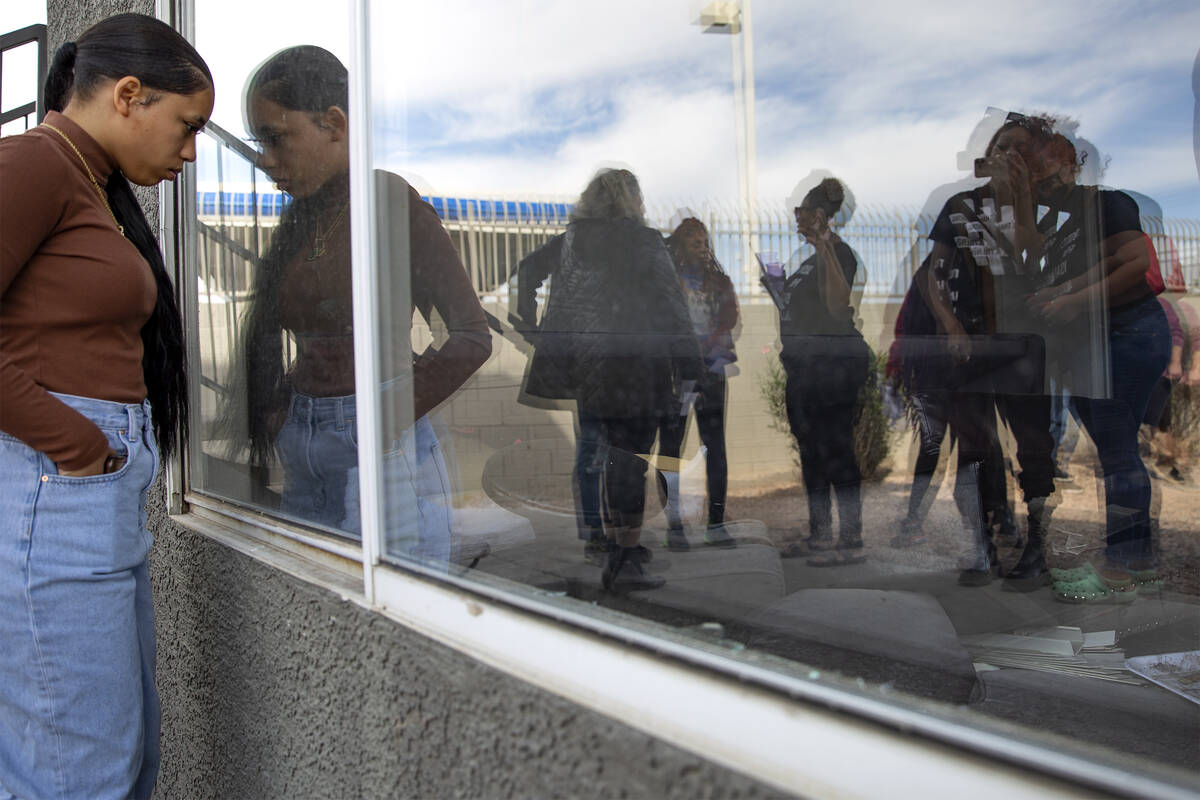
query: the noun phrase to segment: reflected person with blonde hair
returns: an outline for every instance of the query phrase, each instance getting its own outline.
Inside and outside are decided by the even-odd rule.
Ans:
[[[605,532],[598,517],[592,521],[598,542],[608,553],[601,584],[613,591],[658,588],[664,579],[645,573],[642,564],[649,552],[639,545],[645,497],[645,455],[653,444],[660,417],[676,404],[676,378],[695,381],[704,369],[672,261],[659,233],[644,225],[644,204],[636,177],[626,169],[605,169],[596,174],[582,193],[567,229],[522,261],[517,272],[517,323],[536,346],[524,385],[524,394],[547,399],[571,399],[577,403],[581,429],[580,452],[586,448],[584,437],[590,430],[595,441],[607,440],[605,488],[612,525]],[[537,290],[552,273],[554,278],[542,322],[537,323]],[[577,458],[576,481],[583,479]]]
[[[589,183],[581,195],[572,215],[572,220],[589,219],[628,219],[645,226],[645,207],[639,184],[635,175],[626,168],[602,169]]]

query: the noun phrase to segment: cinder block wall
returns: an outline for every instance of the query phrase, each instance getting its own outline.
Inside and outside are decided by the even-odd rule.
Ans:
[[[519,403],[520,389],[528,361],[527,353],[505,338],[493,333],[493,355],[486,365],[438,411],[452,438],[460,479],[460,489],[468,494],[480,490],[483,471],[497,451],[520,442],[550,439],[574,440],[574,414],[570,411],[535,408]],[[726,435],[730,491],[752,491],[798,480],[789,435],[771,428],[771,419],[759,383],[766,372],[778,359],[778,313],[771,303],[742,300],[740,326],[736,342],[738,374],[728,379]],[[503,455],[509,480],[514,486],[522,480],[522,473],[534,469],[543,474],[569,475],[574,464],[561,455],[563,448],[546,448],[552,459],[533,462]],[[878,302],[865,304],[862,310],[864,336],[873,348],[891,343],[884,335],[886,314],[894,314],[894,303]],[[685,459],[694,457],[700,445],[698,432],[691,424],[683,453]],[[434,331],[419,331],[416,337],[417,349],[443,336],[435,321]],[[507,307],[489,303],[487,310],[502,320],[507,318]]]

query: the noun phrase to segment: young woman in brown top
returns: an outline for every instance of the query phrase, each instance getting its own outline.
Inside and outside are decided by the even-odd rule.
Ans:
[[[283,468],[281,511],[353,535],[360,534],[351,267],[347,71],[334,55],[316,46],[297,46],[275,53],[252,74],[246,94],[247,126],[261,142],[259,166],[292,198],[256,275],[243,350],[246,412],[253,465],[265,466],[277,455]],[[428,415],[459,388],[488,358],[492,344],[482,307],[449,238],[434,211],[399,176],[382,172],[375,175],[383,205],[406,207],[409,226],[408,252],[390,254],[397,268],[381,275],[381,287],[410,286],[411,300],[402,292],[391,292],[390,330],[383,342],[385,423],[408,416],[404,410],[411,402],[413,425],[400,424],[384,438],[386,553],[446,564],[450,548],[448,480],[441,450]],[[413,309],[428,319],[436,308],[449,333],[442,345],[415,355],[409,343]],[[292,360],[285,358],[283,331],[296,343]]]
[[[195,155],[195,138],[214,106],[212,74],[195,50],[165,23],[131,13],[107,19],[58,49],[48,74],[44,98],[50,111],[41,127],[0,141],[0,513],[0,694],[0,797],[149,798],[158,768],[158,704],[154,683],[155,646],[143,508],[160,456],[176,447],[186,423],[187,402],[180,319],[159,247],[130,187],[174,179]]]

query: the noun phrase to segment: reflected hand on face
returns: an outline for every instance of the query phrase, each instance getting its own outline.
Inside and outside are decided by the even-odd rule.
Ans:
[[[797,231],[810,241],[822,239],[828,234],[829,230],[828,220],[825,214],[821,209],[802,206],[795,211]]]
[[[1027,189],[1029,185],[1030,173],[1025,160],[1017,150],[1007,150],[990,155],[981,160],[981,164],[977,167],[976,174],[980,177],[989,177],[993,185],[999,188],[1016,191],[1021,191]]]

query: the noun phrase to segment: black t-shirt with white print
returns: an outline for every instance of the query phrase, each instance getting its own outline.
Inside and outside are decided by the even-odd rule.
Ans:
[[[1014,214],[1011,206],[998,206],[992,196],[981,187],[954,195],[944,206],[929,234],[929,239],[953,249],[954,256],[949,263],[931,264],[935,279],[948,298],[953,312],[968,334],[987,334],[982,284],[985,270],[992,277],[996,333],[1035,333],[1038,326],[1028,313],[1026,299],[1033,291],[1037,277],[1037,268],[1028,266],[1012,244],[1014,237]]]

